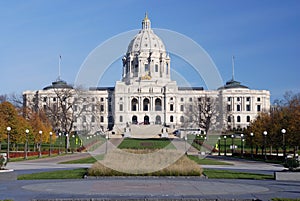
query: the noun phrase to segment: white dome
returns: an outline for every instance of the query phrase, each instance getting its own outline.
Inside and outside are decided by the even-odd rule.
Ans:
[[[127,50],[127,53],[149,52],[158,52],[162,53],[166,52],[165,46],[161,39],[155,34],[151,28],[150,23],[151,25],[150,19],[149,21],[147,14],[142,22],[142,28],[139,32],[130,43]]]

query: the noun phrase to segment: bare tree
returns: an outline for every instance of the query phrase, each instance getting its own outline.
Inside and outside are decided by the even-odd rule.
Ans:
[[[219,108],[218,103],[216,98],[205,95],[206,96],[200,97],[199,97],[192,102],[185,105],[185,110],[184,114],[187,120],[187,124],[192,127],[198,127],[205,130],[206,133],[210,130],[212,126],[215,128],[217,127],[219,116]]]

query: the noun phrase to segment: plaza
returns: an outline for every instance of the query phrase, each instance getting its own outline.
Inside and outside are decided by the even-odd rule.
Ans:
[[[35,200],[133,200],[230,200],[269,200],[272,198],[299,198],[299,182],[268,180],[242,180],[220,179],[208,179],[197,177],[101,177],[97,178],[66,180],[12,180],[0,181],[0,199],[12,199],[16,201]],[[35,172],[63,169],[69,169],[82,167],[87,168],[92,164],[57,164],[68,159],[85,157],[89,154],[81,153],[70,156],[64,156],[53,158],[48,158],[31,161],[15,162],[9,163],[8,168],[14,168],[16,174],[23,174]],[[203,165],[203,168],[213,168],[237,170],[241,171],[258,173],[273,174],[274,171],[281,171],[283,167],[279,165],[238,159],[230,159],[225,157],[220,159],[234,165],[208,166]],[[213,160],[217,158],[212,156]]]

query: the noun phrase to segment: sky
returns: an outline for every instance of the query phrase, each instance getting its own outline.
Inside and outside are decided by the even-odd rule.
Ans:
[[[58,76],[59,55],[61,55],[61,78],[69,83],[74,83],[81,66],[89,54],[98,46],[109,39],[121,33],[141,28],[141,22],[147,12],[152,24],[152,28],[173,30],[190,38],[200,45],[209,55],[215,64],[224,82],[230,80],[232,76],[232,58],[234,54],[235,60],[234,78],[238,81],[252,89],[265,89],[271,91],[271,100],[280,99],[286,91],[300,92],[300,1],[296,0],[283,1],[279,0],[229,0],[225,1],[217,0],[187,0],[183,1],[167,0],[121,0],[28,0],[24,1],[18,0],[0,0],[0,94],[21,93],[26,90],[39,90],[55,81]],[[197,86],[206,85],[200,78],[194,76],[194,72],[188,69],[189,64],[176,56],[171,54],[171,67],[191,81],[192,85]],[[106,71],[105,78],[99,82],[99,86],[114,86],[115,80],[120,80],[122,72],[121,54],[120,59],[115,61],[110,70]]]

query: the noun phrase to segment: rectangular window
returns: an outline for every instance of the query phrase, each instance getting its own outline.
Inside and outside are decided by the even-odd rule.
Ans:
[[[158,72],[158,64],[155,64],[155,72]]]
[[[184,98],[181,98],[181,102],[185,101],[184,100]]]
[[[239,105],[237,105],[237,111],[241,111],[241,106]]]
[[[246,111],[251,111],[251,109],[250,105],[246,105]]]
[[[261,110],[261,105],[257,105],[257,111],[260,112]]]
[[[180,105],[180,111],[183,112],[184,110],[184,105]]]
[[[123,122],[123,116],[120,116],[119,119],[120,122]]]
[[[231,97],[228,97],[227,100],[230,101],[231,101]]]
[[[56,102],[56,98],[54,96],[53,101]]]
[[[123,111],[123,104],[120,104],[119,107],[119,111]]]
[[[170,104],[170,111],[173,111],[174,109],[174,105],[172,104]]]
[[[100,101],[103,102],[104,100],[104,98],[101,98]]]
[[[227,111],[231,111],[231,105],[227,105]]]
[[[145,64],[145,72],[148,72],[149,70],[149,65],[147,64]]]
[[[189,98],[189,101],[192,102],[193,100],[193,98]]]
[[[261,100],[261,98],[259,97],[257,97],[257,102],[260,102]]]
[[[250,101],[250,97],[247,97],[246,100],[247,101],[249,102]]]
[[[191,105],[189,105],[189,111],[192,112],[193,110],[193,106]]]
[[[240,97],[237,97],[237,101],[240,101]]]
[[[102,122],[104,122],[104,117],[102,116],[100,116],[100,122],[104,123]]]
[[[47,101],[47,97],[44,97],[43,100],[45,103]]]
[[[104,112],[104,105],[100,105],[100,112]]]

